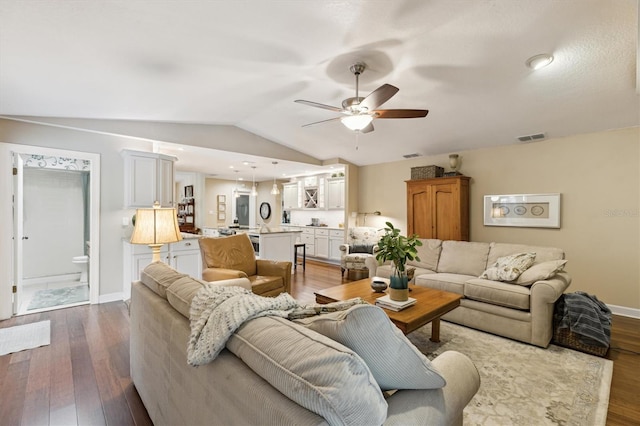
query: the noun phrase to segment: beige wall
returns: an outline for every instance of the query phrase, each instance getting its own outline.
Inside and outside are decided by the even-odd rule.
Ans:
[[[471,241],[511,242],[559,247],[565,250],[568,261],[566,269],[574,279],[569,291],[586,291],[608,304],[640,310],[640,128],[624,129],[555,139],[534,143],[505,146],[459,153],[462,158],[461,173],[471,177]],[[406,230],[406,207],[405,180],[410,179],[410,168],[432,164],[448,168],[448,154],[364,167],[360,168],[359,204],[362,211],[382,210],[383,216],[375,219],[381,227],[386,219]],[[483,226],[483,196],[491,194],[521,194],[526,193],[561,193],[561,229],[494,227]]]
[[[236,186],[236,181],[223,180],[212,178],[205,178],[205,185],[204,205],[205,211],[205,227],[209,227],[213,228],[227,226],[233,223],[233,204],[235,200],[233,196],[233,191]],[[279,186],[281,193],[273,196],[270,192],[272,188],[273,181],[269,181],[257,182],[258,195],[256,199],[256,206],[255,219],[257,226],[264,224],[269,227],[275,228],[280,226],[282,215],[282,181],[278,181]],[[226,199],[226,221],[217,221],[217,195],[225,195]],[[263,220],[260,216],[259,211],[259,207],[263,201],[270,204],[271,208],[271,215],[267,220]],[[242,190],[250,190],[251,186],[251,182],[239,182],[238,187]],[[213,214],[208,213],[213,210]]]

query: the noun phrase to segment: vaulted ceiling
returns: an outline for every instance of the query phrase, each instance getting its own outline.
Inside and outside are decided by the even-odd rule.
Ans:
[[[302,1],[298,0],[144,1],[42,1],[2,0],[0,4],[0,116],[17,116],[103,119],[234,126],[320,160],[341,158],[360,166],[402,159],[404,154],[432,155],[516,143],[519,136],[543,133],[549,138],[640,125],[640,100],[637,89],[638,0],[502,0]],[[427,118],[374,120],[375,132],[357,135],[337,121],[306,127],[302,125],[339,116],[334,112],[293,103],[298,98],[336,106],[355,93],[354,78],[348,67],[359,60],[368,66],[360,78],[360,97],[388,82],[401,90],[382,107],[429,109]],[[548,67],[535,71],[525,65],[526,59],[544,52],[555,58]]]

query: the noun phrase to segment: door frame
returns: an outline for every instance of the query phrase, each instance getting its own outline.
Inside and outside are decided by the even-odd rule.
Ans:
[[[59,157],[70,157],[90,161],[90,231],[90,238],[91,244],[89,262],[89,274],[90,296],[89,300],[91,304],[99,303],[100,285],[100,187],[100,154],[27,145],[0,143],[0,164],[9,165],[6,169],[0,167],[0,170],[7,170],[0,179],[0,200],[4,200],[0,205],[4,205],[4,212],[10,213],[6,217],[13,217],[15,211],[14,202],[16,195],[13,190],[22,186],[23,174],[19,175],[17,180],[12,174],[14,154],[41,155]],[[9,251],[11,262],[5,270],[0,277],[0,319],[8,318],[7,313],[16,314],[17,305],[12,303],[12,289],[13,285],[19,286],[17,265],[21,264],[21,260],[18,255],[22,236],[16,233],[22,228],[22,222],[18,224],[15,219],[1,224],[2,235],[11,235],[11,241],[1,241],[0,246],[0,258],[5,251]],[[10,175],[10,179],[5,180]]]

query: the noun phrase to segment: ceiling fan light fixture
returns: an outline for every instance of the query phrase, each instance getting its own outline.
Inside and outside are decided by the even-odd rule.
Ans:
[[[526,62],[526,65],[533,70],[537,70],[545,67],[552,63],[554,59],[553,55],[547,54],[541,54],[530,57]]]
[[[373,120],[373,116],[366,114],[360,114],[347,116],[341,118],[341,123],[351,130],[356,131],[362,130],[370,124]]]

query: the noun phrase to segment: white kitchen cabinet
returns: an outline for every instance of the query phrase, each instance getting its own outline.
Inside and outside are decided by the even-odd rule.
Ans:
[[[306,244],[306,252],[307,256],[315,256],[315,233],[314,229],[310,228],[302,228],[302,232],[300,236],[300,242]]]
[[[201,256],[198,242],[196,238],[182,240],[176,243],[166,244],[161,247],[160,259],[179,272],[187,274],[195,278],[202,278],[202,269]],[[139,280],[141,271],[152,262],[152,257],[151,249],[146,245],[132,244],[127,240],[123,240],[123,300],[129,299],[131,294],[131,285],[132,281]]]
[[[202,278],[202,266],[201,255],[197,239],[186,239],[179,242],[169,244],[169,262],[167,262],[172,268],[182,273],[185,273],[193,277],[198,278]]]
[[[162,207],[174,207],[174,196],[175,165],[176,157],[161,154],[124,150],[122,154],[124,158],[125,184],[124,192],[125,198],[124,202],[125,208],[152,207],[155,201],[159,201]]]
[[[329,259],[334,260],[340,260],[341,254],[339,247],[344,243],[344,230],[329,230]]]
[[[329,258],[329,229],[315,229],[315,257],[324,258]]]
[[[304,187],[307,188],[311,187],[312,188],[317,188],[318,186],[318,177],[319,176],[315,175],[313,176],[309,176],[305,177],[303,181],[304,183]]]
[[[298,209],[300,208],[299,193],[299,183],[297,182],[283,184],[283,198],[282,196],[283,203],[283,207],[285,210]]]
[[[345,191],[345,183],[344,178],[331,178],[327,180],[327,209],[344,209]]]

